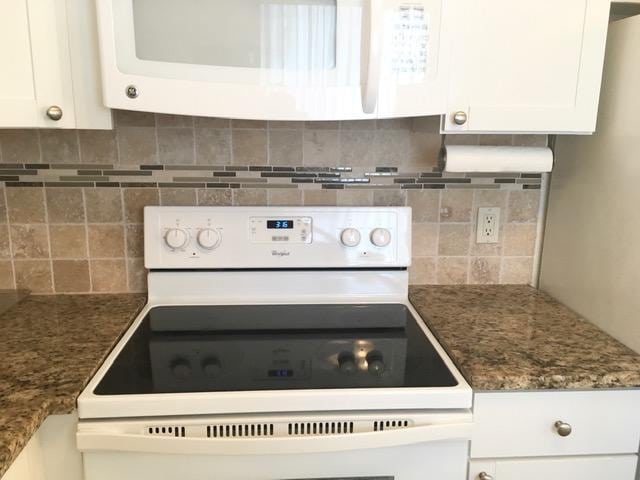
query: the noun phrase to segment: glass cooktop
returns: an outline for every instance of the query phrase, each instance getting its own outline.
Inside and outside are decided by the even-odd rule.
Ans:
[[[154,394],[162,393],[311,389],[416,387],[454,387],[457,382],[423,332],[407,308],[400,304],[258,305],[157,307],[150,310],[93,392],[98,395]]]

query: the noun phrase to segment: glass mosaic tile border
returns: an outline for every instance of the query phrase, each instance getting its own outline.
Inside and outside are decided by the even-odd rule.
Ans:
[[[398,189],[402,190],[431,189],[458,189],[463,188],[524,190],[540,188],[542,174],[514,173],[477,173],[457,174],[438,171],[408,171],[400,167],[324,167],[302,166],[295,167],[259,165],[241,166],[217,165],[136,165],[128,166],[105,164],[56,164],[0,163],[0,184],[9,187],[89,187],[212,188],[234,189],[253,188],[348,189]]]

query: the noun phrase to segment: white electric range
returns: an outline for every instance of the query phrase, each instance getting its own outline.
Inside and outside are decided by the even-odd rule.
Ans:
[[[441,480],[465,480],[471,427],[471,389],[408,301],[408,272],[411,256],[411,212],[410,208],[270,207],[145,207],[145,264],[148,269],[148,303],[80,396],[77,442],[83,454],[87,480],[203,479],[301,480],[306,479],[413,480],[427,476]]]

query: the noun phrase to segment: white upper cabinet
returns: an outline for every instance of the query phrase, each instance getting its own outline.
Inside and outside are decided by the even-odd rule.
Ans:
[[[0,127],[75,127],[75,120],[71,80],[71,70],[68,51],[65,4],[58,0],[1,0],[0,5],[0,63],[3,67],[0,77]],[[57,120],[50,118],[47,112],[56,119],[56,106],[62,113],[62,117]]]
[[[450,133],[461,132],[511,132],[590,133],[595,130],[610,4],[609,0],[460,0],[457,27],[459,35],[453,48],[449,98],[447,111],[443,119],[443,131]]]
[[[448,41],[445,24],[447,0],[97,0],[105,104],[113,108],[220,117],[278,120],[331,120],[441,114],[445,111],[448,74]]]
[[[91,0],[75,0],[67,2],[63,0],[1,0],[0,5],[0,63],[3,67],[0,76],[0,128],[111,128],[110,112],[101,105],[99,78],[97,74],[97,54],[96,39],[86,35],[94,21],[93,16],[85,17],[83,13],[91,12]],[[78,100],[74,96],[74,79],[78,83]],[[78,62],[72,65],[71,60],[75,55]],[[92,39],[94,47],[92,52],[90,48]],[[82,10],[76,10],[76,6],[82,6]],[[77,37],[77,42],[69,43]],[[91,71],[96,72],[93,79]]]

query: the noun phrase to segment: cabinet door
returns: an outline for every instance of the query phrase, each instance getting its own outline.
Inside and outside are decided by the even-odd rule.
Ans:
[[[610,4],[608,0],[536,0],[463,0],[464,7],[459,24],[461,34],[454,48],[451,87],[447,113],[443,121],[443,129],[448,132],[524,132],[591,133],[595,128]],[[466,122],[458,126],[454,121],[455,112],[464,112],[467,116]]]
[[[546,458],[539,458],[512,460],[470,461],[469,480],[493,479],[498,480],[567,480],[571,479],[592,480],[612,479],[619,480],[634,480],[637,466],[637,455],[627,455],[623,456],[568,457],[550,459]],[[486,475],[482,476],[483,471]]]
[[[66,2],[61,0],[1,0],[0,5],[0,62],[3,66],[0,78],[0,128],[13,127],[62,127],[73,128],[75,124],[71,77],[66,26]],[[59,106],[63,113],[61,120],[55,121],[47,117],[47,109],[53,105]]]

